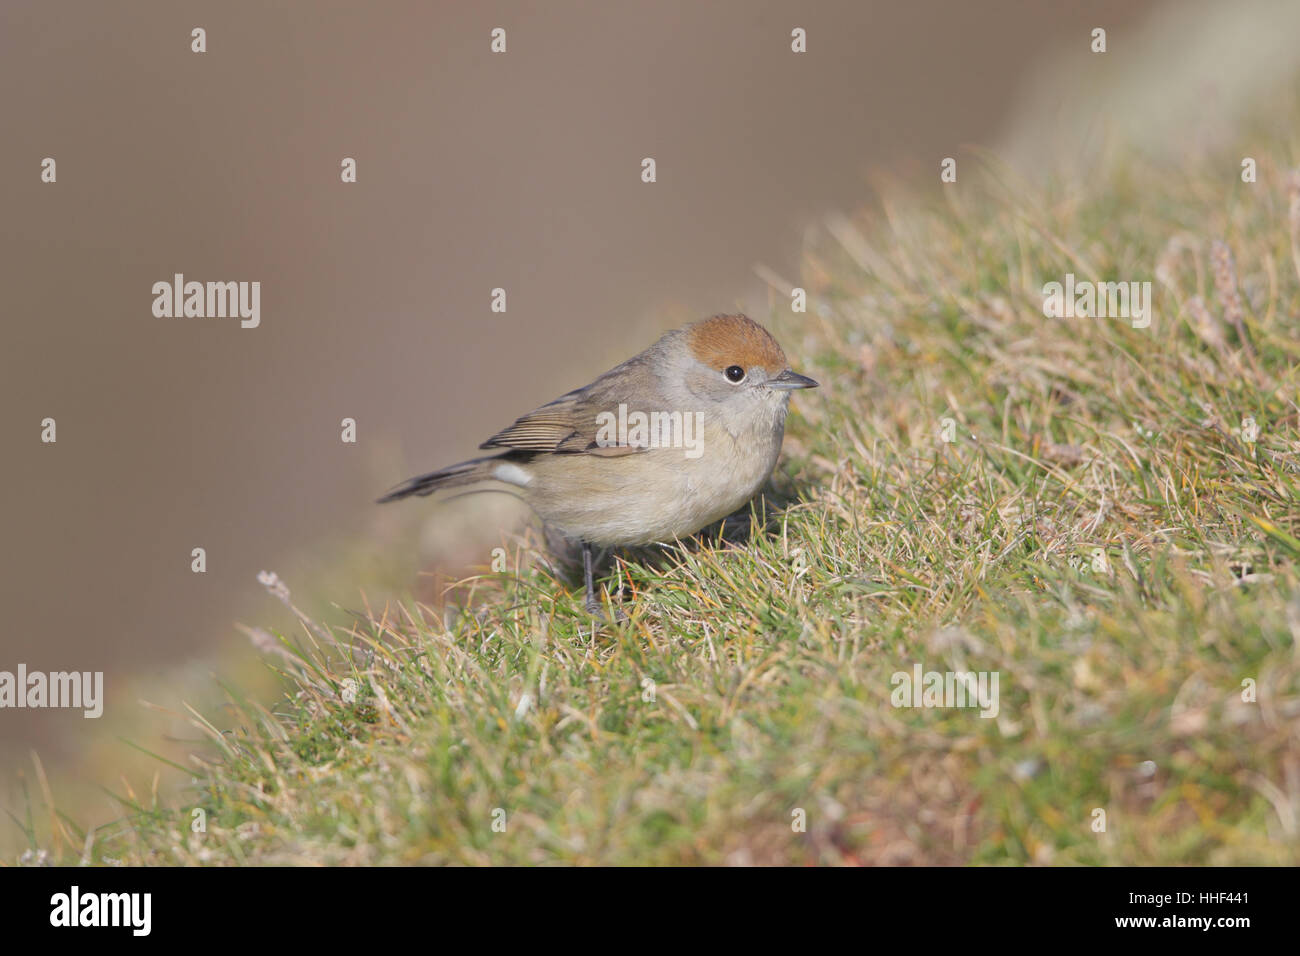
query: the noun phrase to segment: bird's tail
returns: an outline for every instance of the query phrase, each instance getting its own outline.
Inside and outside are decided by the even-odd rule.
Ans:
[[[490,456],[460,463],[429,473],[411,478],[394,488],[377,500],[377,503],[384,503],[412,496],[427,496],[437,491],[492,480],[494,467],[500,456]]]

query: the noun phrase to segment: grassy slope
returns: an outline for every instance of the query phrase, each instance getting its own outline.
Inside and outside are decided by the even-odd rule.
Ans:
[[[1300,347],[1300,181],[1288,186],[1289,144],[1279,140],[1253,186],[1238,181],[1236,153],[1197,170],[1107,160],[1084,181],[1037,191],[1005,171],[963,160],[960,183],[830,227],[805,260],[810,313],[767,317],[801,368],[826,386],[796,399],[775,488],[788,509],[766,514],[766,533],[621,568],[636,597],[629,624],[592,628],[576,591],[536,570],[484,580],[485,602],[449,628],[415,607],[377,612],[333,633],[364,648],[349,661],[309,625],[290,638],[304,658],[278,658],[294,688],[274,714],[240,703],[208,748],[211,762],[182,806],[157,805],[95,835],[91,857],[128,862],[1147,863],[1300,863],[1300,703],[1296,363]],[[1118,320],[1043,318],[1041,285],[1068,272],[1094,280],[1153,280],[1157,312],[1148,330]],[[1000,672],[1000,714],[890,707],[891,673],[924,668]],[[64,820],[44,845],[64,860],[83,852],[85,835]],[[207,808],[207,833],[190,832],[191,807]],[[361,686],[355,703],[338,697],[346,677]],[[1240,435],[1246,415],[1261,429],[1253,445]],[[957,421],[955,442],[940,441],[943,417]],[[1253,346],[1243,350],[1233,320],[1238,311]],[[1241,701],[1244,678],[1257,682],[1258,702]],[[1107,832],[1093,832],[1094,808],[1106,810]],[[806,811],[806,833],[791,828],[795,808]]]

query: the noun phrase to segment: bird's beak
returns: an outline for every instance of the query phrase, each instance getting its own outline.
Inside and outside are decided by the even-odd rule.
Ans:
[[[818,387],[819,383],[810,378],[786,369],[779,375],[767,382],[768,387],[777,390],[789,390]]]

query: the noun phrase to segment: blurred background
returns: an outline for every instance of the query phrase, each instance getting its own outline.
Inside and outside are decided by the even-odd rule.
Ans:
[[[1029,153],[1064,129],[1086,137],[1088,122],[1061,108],[1068,90],[1042,82],[1058,59],[1087,57],[1092,28],[1108,30],[1108,58],[1095,68],[1098,87],[1125,71],[1186,64],[1189,39],[1161,20],[1164,4],[1131,0],[1080,2],[775,2],[332,3],[6,2],[0,8],[0,204],[4,306],[0,417],[4,448],[1,670],[104,670],[108,697],[101,722],[58,711],[0,711],[0,774],[31,765],[29,752],[89,783],[121,767],[129,755],[116,733],[154,744],[157,726],[135,733],[142,697],[172,706],[250,653],[236,621],[287,627],[285,613],[254,582],[263,568],[311,585],[302,601],[357,603],[367,581],[394,574],[419,593],[421,571],[482,566],[501,529],[468,510],[409,503],[378,509],[373,498],[406,476],[469,456],[486,435],[647,345],[663,330],[721,310],[767,311],[771,276],[797,280],[803,230],[830,212],[869,203],[875,180],[900,177],[937,190],[940,159],[981,147]],[[151,286],[180,272],[189,280],[261,281],[261,327],[243,330],[236,319],[155,319]],[[1188,87],[1188,108],[1211,109],[1223,90],[1211,59]],[[339,182],[342,158],[356,158],[358,183]],[[424,524],[439,531],[417,546],[401,535]],[[57,419],[57,444],[40,443],[40,421]],[[492,28],[506,29],[507,53],[488,51]],[[357,444],[340,442],[342,418],[357,420]],[[57,160],[57,184],[40,182],[43,158]],[[192,28],[206,29],[207,53],[190,52]],[[793,28],[806,29],[808,53],[790,52]],[[642,158],[656,159],[658,182],[641,183]],[[207,573],[191,572],[193,548],[206,549]],[[495,287],[507,291],[507,312],[489,310]]]

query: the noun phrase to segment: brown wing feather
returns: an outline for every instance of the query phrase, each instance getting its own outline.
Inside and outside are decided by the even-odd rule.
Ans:
[[[637,452],[644,449],[626,446],[597,446],[596,439],[599,428],[597,416],[606,409],[603,403],[592,401],[590,388],[573,391],[519,419],[484,442],[480,448],[511,448],[539,452],[616,456]]]

